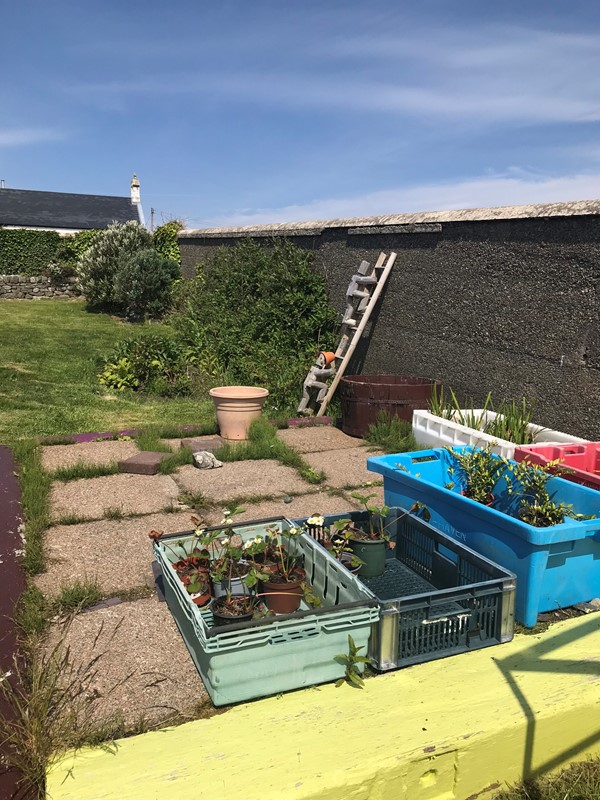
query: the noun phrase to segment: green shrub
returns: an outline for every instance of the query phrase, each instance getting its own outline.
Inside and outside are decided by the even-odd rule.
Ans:
[[[119,266],[115,281],[115,300],[128,316],[134,319],[142,319],[147,315],[156,318],[162,316],[169,306],[173,283],[176,279],[181,277],[180,268],[176,261],[161,257],[154,249],[150,248],[139,251]]]
[[[232,248],[220,248],[210,268],[199,268],[196,279],[180,284],[170,321],[180,337],[197,355],[200,368],[218,380],[233,384],[262,385],[270,390],[270,408],[281,409],[295,407],[301,395],[302,382],[318,350],[332,348],[337,326],[337,314],[329,305],[324,277],[313,269],[311,254],[284,240],[275,240],[264,246],[252,240],[244,240]]]
[[[0,274],[19,274],[33,276],[43,274],[45,268],[54,260],[56,252],[61,242],[61,238],[57,231],[47,231],[12,229],[0,228]]]
[[[115,279],[120,268],[129,259],[139,251],[151,247],[151,234],[137,222],[129,221],[123,224],[115,223],[109,226],[104,234],[94,240],[78,261],[77,270],[81,289],[90,307],[114,306],[116,301],[115,292]]]
[[[177,238],[178,233],[184,226],[183,222],[176,220],[172,220],[157,228],[153,234],[153,244],[156,251],[164,258],[174,260],[181,265],[181,257],[180,250]]]
[[[152,393],[167,397],[183,396],[189,394],[191,390],[192,359],[184,346],[169,334],[162,332],[153,332],[142,336],[132,337],[122,340],[105,360],[102,371],[99,376],[100,383],[110,389],[120,391],[131,390]]]

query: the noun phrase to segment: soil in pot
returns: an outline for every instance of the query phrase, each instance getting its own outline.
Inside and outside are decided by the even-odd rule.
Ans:
[[[306,574],[305,570],[299,567],[295,567],[290,575],[291,580],[286,581],[280,573],[273,572],[270,580],[263,582],[264,598],[268,608],[275,613],[282,614],[292,613],[298,610],[303,594],[302,584],[306,581]]]
[[[228,598],[223,597],[213,600],[211,608],[215,626],[229,625],[244,622],[249,622],[252,618],[260,601],[256,598],[245,595],[233,595]]]

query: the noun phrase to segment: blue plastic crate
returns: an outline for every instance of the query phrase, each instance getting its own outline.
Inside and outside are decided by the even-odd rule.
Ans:
[[[430,512],[433,525],[498,564],[514,572],[517,577],[516,620],[530,627],[535,626],[538,613],[572,605],[600,595],[600,519],[577,521],[568,519],[561,524],[544,528],[534,527],[515,517],[517,499],[507,493],[505,480],[500,478],[494,490],[494,507],[487,507],[461,495],[461,486],[446,487],[456,480],[447,470],[452,464],[452,456],[444,448],[369,458],[367,462],[368,469],[383,475],[385,500],[387,505],[409,507],[416,501],[423,503]],[[600,493],[554,476],[548,484],[549,491],[556,501],[572,504],[576,513],[600,516]]]
[[[402,508],[390,508],[385,524],[387,532],[395,543],[395,548],[387,550],[385,571],[381,576],[360,579],[380,605],[381,616],[378,624],[373,626],[368,653],[372,665],[381,672],[511,641],[514,631],[515,576]],[[329,530],[337,520],[350,518],[354,524],[367,523],[368,512],[352,511],[346,514],[326,515],[321,531],[316,531],[318,537],[329,536]],[[305,524],[307,519],[299,519],[296,524]]]
[[[155,557],[163,572],[165,598],[192,658],[215,705],[234,703],[338,679],[344,675],[344,667],[333,658],[348,651],[348,634],[352,635],[357,645],[366,649],[373,624],[379,620],[379,609],[375,600],[359,581],[306,535],[300,536],[298,543],[310,584],[322,600],[322,607],[310,608],[302,602],[300,610],[294,613],[224,626],[215,626],[210,607],[200,608],[194,604],[172,566],[178,552],[177,542],[193,538],[193,531],[166,535],[153,545]],[[257,535],[264,535],[267,528],[277,528],[283,541],[291,522],[284,517],[233,524],[233,533],[244,541]]]

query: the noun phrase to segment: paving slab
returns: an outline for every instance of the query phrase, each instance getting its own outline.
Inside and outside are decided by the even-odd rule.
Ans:
[[[210,436],[186,438],[180,439],[180,446],[190,448],[193,452],[204,451],[210,452],[212,453],[224,444],[225,440],[220,435],[210,435]]]
[[[100,519],[108,509],[119,509],[124,515],[136,513],[146,514],[156,512],[177,501],[179,490],[172,477],[163,475],[147,476],[128,474],[116,474],[103,477],[71,481],[66,483],[55,482],[52,486],[50,500],[51,519],[57,519],[68,514],[91,519]]]
[[[369,450],[364,447],[356,447],[323,452],[307,453],[304,457],[313,469],[326,472],[326,485],[337,488],[343,488],[347,486],[357,487],[375,483],[379,481],[379,476],[375,473],[368,471],[366,467],[366,459],[373,455],[380,455],[382,451]]]
[[[236,522],[241,521],[283,516],[290,518],[308,517],[317,514],[337,514],[359,509],[358,503],[346,494],[342,496],[332,496],[324,492],[316,492],[292,497],[290,503],[285,503],[281,498],[252,505],[244,504],[245,512],[234,517]]]
[[[94,668],[94,676],[89,687],[90,698],[97,692],[98,697],[90,701],[89,714],[98,720],[107,719],[112,715],[122,713],[127,724],[132,725],[142,716],[153,724],[168,719],[176,713],[191,712],[194,707],[205,703],[212,708],[205,689],[166,604],[153,597],[77,614],[68,627],[57,622],[52,626],[47,646],[51,648],[63,637],[64,645],[70,647],[72,663],[76,666],[87,665],[96,655],[100,657]]]
[[[227,502],[239,496],[258,495],[270,495],[276,497],[289,494],[310,492],[312,487],[298,475],[296,471],[290,467],[283,466],[276,461],[270,460],[227,462],[221,468],[212,470],[201,470],[189,465],[183,467],[173,475],[182,492],[200,493],[211,502]]]
[[[127,473],[145,475],[154,475],[158,473],[161,462],[165,459],[170,457],[168,453],[162,452],[142,451],[126,459],[119,461],[118,466],[120,472]]]
[[[331,425],[326,427],[300,428],[291,428],[278,430],[277,436],[299,453],[308,453],[347,448],[354,448],[366,444],[364,440],[349,436]]]
[[[103,520],[73,525],[63,525],[50,528],[45,534],[46,571],[33,579],[36,585],[48,598],[57,595],[63,586],[87,579],[96,581],[104,594],[112,594],[145,586],[154,586],[154,580],[151,566],[154,556],[148,533],[153,530],[175,533],[193,528],[189,511],[184,512],[156,514],[117,521],[113,520]]]
[[[90,442],[66,445],[59,445],[45,446],[41,448],[41,459],[43,468],[49,471],[53,471],[60,468],[71,467],[79,463],[98,465],[105,465],[131,457],[139,452],[134,441],[103,441],[99,442]]]
[[[161,443],[169,447],[171,450],[176,451],[181,447],[181,438],[171,438],[167,439],[160,439]]]

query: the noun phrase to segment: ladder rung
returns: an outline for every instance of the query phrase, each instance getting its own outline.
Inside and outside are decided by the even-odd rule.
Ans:
[[[375,285],[378,281],[377,277],[355,275],[352,279],[355,283],[362,285]]]

